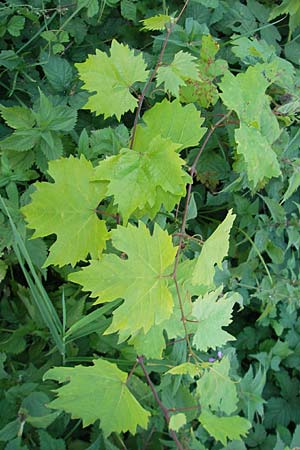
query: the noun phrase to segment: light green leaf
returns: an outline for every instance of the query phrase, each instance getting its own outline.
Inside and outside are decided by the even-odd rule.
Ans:
[[[159,14],[143,20],[140,22],[142,22],[144,26],[143,26],[142,30],[155,31],[163,30],[165,28],[166,24],[170,23],[172,19],[169,15]]]
[[[265,179],[269,179],[273,177],[278,177],[281,173],[280,166],[276,154],[272,149],[266,138],[261,134],[257,128],[253,127],[252,128],[241,124],[241,126],[235,133],[236,141],[238,144],[236,152],[242,156],[246,164],[248,178],[252,186],[257,187]]]
[[[230,379],[229,373],[230,369],[230,362],[228,357],[223,357],[221,361],[217,361],[212,364],[210,368],[206,369],[204,373],[198,381],[197,384],[197,394],[199,395],[202,408],[211,408],[211,410],[219,412],[224,412],[227,414],[233,413],[237,408],[238,398],[237,396],[236,385],[234,381]]]
[[[239,416],[223,417],[219,417],[214,415],[208,411],[204,410],[199,417],[201,424],[206,430],[209,434],[219,441],[225,446],[227,445],[227,439],[232,440],[240,440],[247,435],[252,425],[249,421],[244,418]]]
[[[273,177],[279,176],[281,172],[278,160],[276,154],[271,146],[281,133],[278,122],[269,105],[270,101],[265,92],[268,86],[274,82],[278,76],[277,66],[276,62],[269,64],[257,64],[253,67],[249,67],[245,73],[238,74],[235,78],[230,72],[226,72],[219,86],[223,92],[220,96],[228,108],[236,112],[240,120],[240,127],[235,132],[236,140],[238,144],[237,150],[238,158],[235,169],[241,172],[246,172],[250,187],[254,190],[263,186],[267,180]]]
[[[44,380],[51,379],[57,380],[60,383],[69,382],[57,390],[58,398],[53,401],[48,405],[52,408],[62,409],[71,414],[74,419],[82,419],[84,428],[93,423],[100,418],[100,426],[103,431],[104,436],[109,436],[113,431],[119,433],[128,431],[135,435],[138,424],[143,428],[147,428],[148,419],[150,415],[137,401],[128,388],[126,384],[127,374],[119,369],[116,365],[102,359],[94,360],[94,366],[85,367],[80,365],[73,368],[57,367],[49,370],[44,376]]]
[[[128,343],[134,346],[136,353],[143,355],[147,358],[152,359],[162,359],[162,354],[166,344],[164,336],[162,330],[159,326],[152,326],[148,332],[144,333],[143,329],[139,331],[129,339]],[[120,335],[120,341],[122,338]],[[126,338],[128,336],[125,334]]]
[[[177,150],[180,145],[172,143],[170,140],[165,139],[158,135],[150,141],[147,148],[143,148],[138,151],[127,149],[121,150],[120,154],[101,161],[95,171],[95,175],[94,180],[104,181],[108,182],[108,186],[107,195],[114,195],[114,201],[123,217],[124,223],[127,223],[129,216],[134,215],[139,218],[148,213],[152,218],[160,209],[162,203],[168,211],[172,209],[176,203],[185,193],[186,184],[189,178],[182,168],[185,161],[179,157]]]
[[[183,413],[177,413],[179,414],[172,415],[170,419],[169,425],[169,429],[171,430],[178,431],[181,427],[185,425],[187,420],[186,417],[187,416]]]
[[[215,272],[215,265],[217,265],[220,269],[222,261],[227,255],[229,247],[229,239],[232,226],[236,216],[233,214],[231,209],[222,223],[217,228],[214,232],[205,242],[202,248],[200,255],[197,260],[195,268],[192,275],[192,283],[195,285],[203,285],[210,289],[215,284],[213,283]]]
[[[205,133],[207,128],[202,127],[204,120],[200,115],[200,113],[192,103],[183,107],[177,99],[172,102],[165,99],[161,102],[156,104],[150,109],[145,112],[142,118],[147,126],[139,124],[136,129],[134,145],[134,149],[143,149],[147,143],[153,139],[153,136],[160,135],[165,139],[169,139],[174,143],[180,144],[179,151],[185,148],[196,146]]]
[[[57,239],[50,249],[50,253],[46,261],[45,266],[52,264],[62,266],[69,263],[73,265],[77,262],[86,258],[89,252],[95,258],[100,255],[105,245],[108,235],[104,221],[98,219],[95,210],[105,194],[106,188],[103,184],[89,182],[94,173],[93,165],[82,156],[79,160],[70,155],[70,157],[49,162],[49,175],[54,179],[55,183],[39,182],[35,184],[36,190],[31,196],[32,202],[21,209],[28,223],[28,227],[37,230],[33,233],[33,238],[56,234]]]
[[[83,63],[79,63],[75,65],[78,69],[80,78],[84,83],[84,88],[91,92],[97,92],[91,96],[84,108],[89,109],[97,114],[104,114],[104,118],[115,115],[119,121],[121,117],[128,110],[134,111],[137,105],[137,100],[130,92],[130,87],[137,81],[146,81],[148,74],[145,63],[141,54],[136,56],[133,50],[130,50],[128,46],[119,43],[113,39],[110,52],[110,57],[104,52],[96,50],[96,55],[89,55],[88,59]]]
[[[174,367],[166,372],[166,374],[178,375],[187,374],[191,376],[192,377],[199,375],[199,367],[193,363],[187,362]]]
[[[223,346],[228,340],[235,340],[235,338],[221,328],[228,325],[232,322],[232,311],[235,303],[240,300],[239,294],[234,294],[230,293],[218,300],[217,299],[220,293],[220,289],[209,293],[202,297],[199,297],[193,304],[193,309],[192,314],[198,321],[198,327],[193,339],[193,346],[202,351],[206,351],[210,348],[215,348]]]
[[[164,88],[166,92],[169,92],[176,97],[179,97],[179,90],[180,86],[185,86],[187,79],[195,80],[199,80],[198,70],[196,62],[194,62],[198,59],[188,53],[180,51],[175,54],[174,58],[171,64],[166,66],[162,66],[158,68],[157,75],[157,85],[164,84]]]
[[[172,244],[172,238],[156,224],[152,237],[144,224],[140,222],[138,228],[130,224],[126,227],[120,226],[111,232],[112,242],[115,247],[126,254],[129,259],[123,259],[114,254],[106,254],[98,261],[92,261],[90,265],[77,272],[70,275],[68,279],[82,285],[84,290],[92,292],[92,297],[99,297],[96,303],[110,302],[118,298],[124,298],[124,303],[114,311],[112,324],[104,333],[106,334],[121,330],[123,339],[141,330],[147,333],[154,324],[159,324],[170,317],[173,309],[173,299],[168,286],[169,279],[165,275],[170,275],[176,252],[176,248]]]

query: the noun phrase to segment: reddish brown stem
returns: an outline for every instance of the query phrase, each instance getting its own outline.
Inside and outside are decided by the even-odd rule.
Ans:
[[[178,22],[186,8],[190,0],[186,0],[178,16],[170,26],[166,28],[167,30],[166,37],[165,37],[157,63],[150,76],[139,97],[138,101],[138,105],[135,116],[130,143],[131,150],[133,147],[138,121],[140,117],[140,114],[145,97],[150,87],[151,83],[155,77],[159,68],[162,63],[163,58],[170,36],[177,22]]]
[[[199,159],[212,135],[217,128],[222,125],[223,122],[227,120],[231,113],[231,111],[226,114],[210,128],[205,138],[203,143],[200,147],[198,151],[194,161],[189,171],[192,178],[192,182],[188,185],[182,222],[179,241],[178,248],[175,259],[174,267],[172,275],[174,281],[180,308],[181,314],[181,320],[183,324],[185,333],[185,338],[189,351],[190,356],[194,355],[191,345],[188,332],[186,323],[189,321],[185,316],[183,304],[178,283],[177,278],[177,269],[179,264],[180,256],[182,250],[182,246],[184,238],[187,219],[188,208],[191,196],[192,187],[193,183],[193,179],[196,174],[196,169]]]
[[[144,360],[143,356],[138,356],[137,358],[137,362],[139,363],[144,374],[148,385],[152,392],[154,398],[161,410],[164,416],[167,423],[168,425],[170,421],[170,416],[169,411],[163,404],[160,399],[156,390],[145,367]],[[169,433],[175,443],[177,448],[180,450],[184,450],[182,445],[181,444],[175,431],[173,430],[169,430]]]

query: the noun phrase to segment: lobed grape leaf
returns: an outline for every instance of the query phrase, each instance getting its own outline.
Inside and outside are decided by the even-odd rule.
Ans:
[[[93,165],[82,156],[78,159],[71,156],[69,157],[49,162],[49,175],[54,179],[55,183],[39,182],[35,184],[36,190],[31,196],[32,202],[21,209],[28,223],[28,228],[36,229],[32,238],[42,237],[52,234],[57,234],[57,240],[50,248],[50,252],[44,266],[52,264],[62,266],[69,263],[74,266],[77,262],[86,258],[89,253],[95,258],[101,254],[108,237],[105,221],[98,219],[95,209],[105,195],[106,189],[105,184],[89,182],[94,173]]]
[[[241,440],[242,436],[246,436],[248,432],[252,426],[250,422],[244,418],[239,416],[223,417],[219,417],[213,414],[207,410],[204,410],[199,417],[200,422],[209,434],[219,441],[225,446],[227,445],[227,439],[232,440]]]
[[[237,394],[236,385],[233,380],[231,380],[229,375],[230,367],[230,362],[228,357],[223,357],[221,361],[217,361],[212,364],[210,368],[206,369],[204,373],[198,381],[197,384],[197,393],[200,398],[200,403],[203,408],[209,408],[214,411],[229,414],[233,413],[237,408],[238,399]]]
[[[172,17],[168,15],[163,14],[160,14],[153,16],[146,19],[142,20],[143,26],[142,30],[152,31],[156,31],[163,30],[166,26],[166,24],[170,23],[172,19]]]
[[[108,334],[121,330],[121,340],[125,339],[142,329],[146,334],[154,324],[159,324],[168,319],[173,311],[173,299],[168,286],[169,276],[171,271],[170,267],[175,258],[176,250],[173,246],[171,237],[157,225],[155,225],[152,237],[144,224],[140,222],[138,228],[130,224],[126,227],[120,226],[111,232],[112,242],[115,247],[126,254],[129,259],[123,259],[114,254],[105,254],[99,261],[92,261],[90,265],[77,272],[70,275],[69,280],[82,285],[84,290],[92,292],[92,297],[99,297],[95,304],[109,302],[119,298],[124,298],[124,303],[114,311],[112,324],[104,333]]]
[[[235,340],[235,338],[227,332],[222,329],[222,327],[229,325],[232,319],[232,312],[234,304],[240,301],[240,296],[236,293],[231,293],[225,294],[225,296],[218,300],[217,299],[220,293],[221,289],[205,294],[203,297],[199,297],[193,304],[193,309],[192,314],[198,321],[198,326],[193,339],[193,345],[198,349],[202,351],[206,351],[210,348],[222,347],[228,340]]]
[[[147,80],[148,73],[142,54],[135,55],[133,50],[130,50],[128,46],[119,43],[113,39],[111,46],[110,53],[110,57],[104,52],[96,50],[96,55],[89,55],[85,62],[75,64],[79,72],[80,79],[84,82],[84,88],[91,92],[96,92],[96,94],[91,95],[84,109],[88,109],[98,114],[104,114],[104,118],[115,115],[119,121],[124,113],[130,110],[133,112],[137,105],[137,99],[130,93],[130,87],[137,81],[143,82]]]
[[[213,233],[205,242],[202,248],[200,255],[197,259],[196,265],[192,275],[192,283],[196,285],[202,285],[208,289],[212,288],[214,285],[215,265],[217,265],[220,269],[222,261],[227,254],[228,253],[230,232],[236,216],[233,214],[231,209],[224,220]]]
[[[196,146],[205,133],[207,128],[201,126],[204,121],[199,112],[193,104],[182,106],[178,99],[171,102],[165,99],[161,102],[155,104],[152,108],[145,112],[142,118],[146,125],[139,124],[136,129],[134,144],[133,149],[142,149],[146,147],[148,143],[153,139],[153,136],[160,135],[165,139],[170,139],[173,143],[180,144],[177,150],[180,151],[186,148]]]
[[[198,70],[196,62],[197,58],[183,51],[179,51],[175,55],[173,60],[170,65],[160,66],[157,72],[157,85],[164,84],[164,88],[166,92],[169,92],[176,97],[179,97],[179,88],[186,85],[186,80],[189,79],[194,80],[198,80],[199,78]]]
[[[178,431],[181,427],[185,425],[187,421],[186,415],[183,413],[178,413],[171,416],[169,424],[169,429],[171,430]]]
[[[84,428],[89,425],[100,419],[100,426],[103,431],[104,436],[108,436],[113,432],[124,432],[129,431],[135,435],[137,426],[147,428],[148,419],[151,414],[142,407],[131,393],[126,384],[127,377],[127,373],[122,371],[114,364],[102,359],[98,359],[94,361],[94,366],[85,367],[81,365],[74,367],[56,367],[47,371],[44,376],[44,380],[52,379],[62,383],[69,382],[57,390],[58,398],[54,399],[48,406],[57,409],[62,409],[71,414],[73,418],[78,418],[82,419]]]
[[[280,129],[276,118],[271,111],[268,98],[265,94],[266,88],[277,78],[276,69],[276,62],[273,64],[257,64],[253,67],[249,67],[245,73],[238,74],[235,78],[229,71],[224,76],[220,85],[222,92],[220,96],[229,109],[235,110],[240,120],[240,128],[235,131],[236,140],[238,144],[237,151],[239,158],[234,168],[241,172],[246,171],[250,186],[253,190],[262,187],[268,179],[279,176],[281,173],[279,164],[276,154],[271,146],[280,134]]]
[[[160,209],[162,203],[168,211],[174,207],[174,206],[185,193],[186,184],[191,178],[181,169],[185,162],[177,153],[179,145],[172,142],[168,139],[165,139],[158,135],[150,141],[146,149],[137,150],[123,149],[119,155],[113,156],[101,161],[95,170],[94,180],[99,181],[104,181],[108,183],[107,195],[114,195],[114,201],[123,217],[124,223],[127,223],[129,217],[134,214],[137,218],[147,214],[152,218]]]
[[[198,376],[200,372],[199,367],[195,364],[188,362],[186,362],[178,365],[167,371],[166,374],[178,375],[187,374],[191,376],[192,377]]]
[[[228,69],[227,61],[220,59],[215,60],[215,56],[219,49],[219,44],[213,39],[211,35],[202,35],[200,57],[197,63],[199,76],[199,80],[187,79],[186,82],[186,86],[182,86],[180,90],[180,100],[186,103],[191,103],[196,102],[202,107],[207,108],[211,105],[215,104],[219,98],[219,93],[217,87],[214,82],[215,78],[225,73]]]

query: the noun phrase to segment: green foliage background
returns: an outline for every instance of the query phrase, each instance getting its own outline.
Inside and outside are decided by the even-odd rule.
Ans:
[[[0,290],[1,294],[0,363],[0,449],[78,450],[153,449],[177,448],[174,430],[183,449],[282,450],[300,447],[300,340],[299,309],[300,287],[299,257],[300,239],[300,142],[299,121],[300,9],[297,1],[190,0],[171,33],[156,78],[150,82],[141,113],[145,127],[139,122],[132,151],[128,149],[135,117],[135,106],[123,109],[109,82],[123,84],[111,48],[115,41],[138,51],[128,54],[127,67],[133,67],[141,51],[149,72],[155,68],[168,33],[163,22],[178,17],[184,2],[139,0],[22,1],[10,0],[0,5],[0,114]],[[124,292],[130,276],[141,253],[122,247],[121,220],[128,234],[135,227],[139,218],[140,249],[153,246],[147,226],[157,247],[163,242],[166,262],[172,259],[171,237],[175,246],[180,243],[184,265],[177,278],[198,280],[199,284],[192,293],[194,319],[202,320],[202,333],[190,327],[200,364],[193,365],[186,338],[154,327],[146,339],[131,315],[123,332],[116,319],[123,306],[115,291],[101,307],[94,306],[94,287],[80,276],[99,264],[107,275],[99,292],[121,279]],[[169,152],[168,168],[174,165],[174,184],[157,176],[157,185],[150,165],[143,165],[144,200],[126,188],[127,179],[119,171],[125,160],[154,138]],[[91,92],[81,71],[85,60],[98,50],[112,56],[115,76],[99,87],[98,96],[114,113],[96,115],[89,110]],[[80,202],[80,198],[89,187],[88,209],[98,202],[96,224],[91,224],[91,234],[103,240],[101,248],[79,246],[76,234],[76,216],[59,221],[65,198]],[[131,93],[137,106],[148,74],[130,80]],[[105,392],[117,395],[126,382],[126,406],[104,403]],[[64,172],[56,201],[48,204],[42,194]],[[171,99],[178,110],[173,131],[162,121],[168,117]],[[194,179],[189,204],[185,212],[185,189],[191,174]],[[147,199],[160,193],[164,207],[147,205]],[[88,254],[97,260],[110,236],[103,259],[89,264],[82,262]],[[153,386],[170,419],[169,430],[165,415],[149,387]],[[69,407],[62,398],[70,389],[76,396]],[[46,231],[37,231],[45,210],[48,215]],[[233,226],[223,221],[231,208],[236,216]],[[101,423],[93,411],[104,401]],[[117,259],[119,272],[115,280],[109,276]],[[171,138],[180,128],[182,141]],[[160,14],[167,16],[153,21],[144,20]],[[159,345],[164,347],[161,360],[157,355]],[[128,418],[128,429],[123,428],[122,417]],[[168,289],[172,292],[163,280],[159,289]],[[140,356],[146,346],[150,356]],[[72,380],[59,389],[58,382]],[[217,301],[223,286],[226,295]],[[25,214],[32,226],[26,229]],[[123,305],[134,297],[131,291]],[[247,433],[246,418],[252,425]],[[91,394],[89,383],[97,386]],[[200,269],[207,266],[206,278]],[[182,220],[187,222],[182,236]],[[90,177],[97,181],[91,188]]]

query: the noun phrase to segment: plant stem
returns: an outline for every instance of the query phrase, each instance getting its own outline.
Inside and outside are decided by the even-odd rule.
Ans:
[[[169,27],[166,27],[167,31],[165,39],[164,39],[160,54],[157,63],[150,76],[139,97],[137,110],[136,111],[130,142],[130,148],[132,149],[133,147],[138,121],[140,117],[140,114],[145,97],[153,80],[155,77],[160,66],[162,62],[165,51],[171,34],[175,26],[181,17],[187,6],[190,0],[186,0],[178,16]]]
[[[147,383],[151,390],[153,395],[163,414],[168,425],[170,421],[170,417],[169,410],[165,407],[161,401],[153,384],[146,369],[143,356],[137,356],[137,361],[140,365],[143,372],[145,376]],[[181,444],[175,431],[173,430],[169,430],[169,433],[176,445],[179,450],[184,450],[182,445]]]
[[[179,237],[179,241],[178,248],[175,259],[174,267],[172,275],[174,281],[181,313],[181,321],[182,321],[185,333],[185,338],[189,351],[189,355],[193,357],[195,361],[198,359],[192,349],[186,323],[187,319],[185,316],[183,304],[177,279],[177,269],[179,264],[180,256],[182,249],[182,245],[184,240],[186,224],[187,220],[188,208],[190,200],[193,183],[194,176],[196,175],[196,169],[199,159],[212,135],[217,128],[230,116],[232,111],[229,111],[227,114],[222,116],[222,118],[213,125],[211,127],[198,151],[194,161],[189,171],[192,178],[192,182],[188,185],[182,222],[180,233],[178,233]]]

